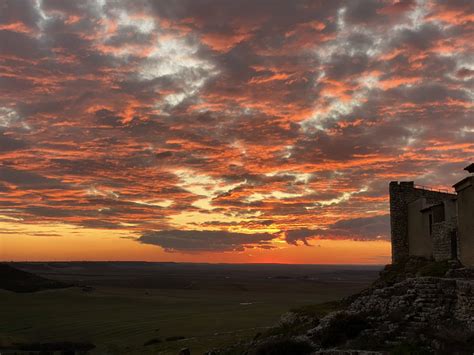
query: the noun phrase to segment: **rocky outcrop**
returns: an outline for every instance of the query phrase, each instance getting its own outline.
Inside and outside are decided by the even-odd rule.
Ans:
[[[255,352],[255,349],[271,349],[275,342],[282,342],[282,338],[300,345],[304,342],[311,351],[304,354],[389,354],[394,349],[401,347],[400,353],[420,352],[438,354],[471,354],[474,347],[474,280],[436,277],[414,277],[383,287],[374,287],[353,298],[342,310],[331,313],[320,319],[313,316],[290,313],[284,315],[275,329],[270,337],[262,337],[247,345],[247,350],[241,353],[256,354],[267,352]],[[404,348],[408,344],[409,350]]]
[[[392,286],[374,290],[371,294],[359,297],[348,307],[348,311],[362,313],[375,313],[380,320],[389,320],[392,316],[398,324],[402,323],[411,329],[424,327],[437,322],[444,322],[449,319],[465,323],[474,332],[474,280],[427,277],[409,278]],[[393,314],[398,312],[401,320]]]
[[[425,350],[434,353],[448,351],[447,346],[454,346],[452,354],[458,348],[460,352],[474,350],[474,280],[470,279],[443,278],[438,277],[418,277],[407,279],[390,286],[370,289],[355,297],[345,310],[338,312],[332,313],[320,320],[318,326],[308,331],[307,335],[317,348],[323,348],[329,346],[342,348],[356,345],[375,350],[383,350],[403,344],[411,344],[415,343]]]
[[[408,354],[474,354],[474,279],[471,270],[462,268],[458,263],[443,262],[439,263],[414,258],[404,265],[387,266],[377,281],[370,288],[339,302],[312,306],[286,313],[275,327],[255,338],[252,342],[241,345],[229,352],[223,351],[217,354],[325,354],[329,355]],[[321,316],[323,310],[327,311]]]

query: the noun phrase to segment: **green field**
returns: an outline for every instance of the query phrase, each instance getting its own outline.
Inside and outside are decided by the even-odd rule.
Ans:
[[[132,270],[126,267],[95,267],[65,267],[42,270],[42,275],[92,286],[92,291],[85,290],[81,287],[28,293],[0,292],[0,338],[4,346],[13,342],[55,342],[59,341],[90,342],[97,345],[92,354],[175,354],[182,348],[189,347],[193,354],[201,354],[210,349],[248,339],[276,322],[281,314],[292,308],[337,299],[355,292],[366,286],[376,276],[376,269],[362,270],[348,274],[343,269],[335,272],[298,268],[294,269],[230,268],[198,268],[174,266],[143,270],[137,267]],[[160,343],[144,346],[150,339],[160,339]],[[165,340],[171,337],[184,337],[178,340]]]

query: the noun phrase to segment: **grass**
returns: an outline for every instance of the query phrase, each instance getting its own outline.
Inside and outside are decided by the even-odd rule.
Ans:
[[[5,263],[0,263],[0,289],[10,290],[16,292],[32,292],[49,289],[53,289],[70,287],[72,285],[44,278],[34,274],[17,269]]]
[[[266,338],[276,336],[285,338],[300,334],[303,334],[310,329],[316,326],[319,321],[319,319],[332,312],[343,308],[339,301],[331,301],[317,304],[306,305],[290,309],[290,312],[294,313],[298,316],[301,317],[299,321],[294,324],[289,324],[285,323],[270,328],[261,335],[262,338]]]
[[[431,352],[416,344],[408,343],[403,343],[399,345],[398,345],[390,350],[390,355],[429,355],[432,353]]]
[[[428,276],[437,277],[444,277],[448,270],[450,270],[450,263],[447,261],[438,261],[440,262],[419,257],[411,257],[402,263],[387,265],[380,275],[380,278],[375,283],[376,286],[383,286],[392,285],[409,277],[424,277]]]
[[[252,339],[258,333],[264,333],[279,320],[280,316],[291,308],[315,312],[314,306],[308,305],[342,298],[367,286],[374,272],[362,273],[339,280],[347,275],[337,270],[328,274],[321,273],[320,269],[307,266],[301,268],[281,266],[231,266],[171,265],[135,265],[106,263],[102,264],[67,264],[63,267],[39,264],[33,265],[36,269],[43,268],[45,277],[90,286],[86,292],[83,287],[78,287],[29,293],[0,292],[0,348],[16,343],[53,343],[66,342],[95,344],[91,354],[177,354],[180,349],[189,348],[194,355]],[[329,303],[317,309],[318,314],[333,308]],[[312,273],[323,280],[311,281],[305,276]],[[279,275],[292,276],[284,279],[278,278]]]
[[[258,332],[275,323],[281,314],[287,311],[291,305],[302,305],[312,300],[323,299],[331,296],[326,289],[325,295],[291,294],[258,293],[252,294],[220,291],[211,293],[200,290],[158,290],[148,291],[137,289],[98,289],[93,292],[86,293],[77,288],[63,290],[47,291],[31,294],[16,294],[8,292],[0,292],[0,302],[2,306],[0,313],[0,333],[11,342],[20,341],[36,342],[71,341],[91,342],[97,346],[95,353],[101,353],[107,350],[119,353],[152,353],[157,350],[172,354],[184,347],[188,347],[199,353],[217,347],[252,337]],[[147,341],[155,338],[175,340],[143,346]]]
[[[367,328],[369,324],[364,316],[357,314],[353,314],[339,313],[332,321],[319,335],[318,339],[324,348],[342,344],[360,334],[361,331]]]
[[[428,263],[420,268],[417,272],[417,276],[425,276],[440,277],[444,277],[447,272],[450,268],[448,261],[443,261],[437,262],[433,261],[429,263]]]
[[[257,347],[254,351],[255,355],[294,355],[296,354],[303,355],[312,353],[314,350],[309,344],[301,341],[297,341],[292,339],[282,339],[274,342],[264,343]]]
[[[312,317],[321,318],[332,312],[340,310],[343,308],[339,301],[331,301],[317,304],[307,305],[300,307],[291,309],[291,311],[299,315]]]

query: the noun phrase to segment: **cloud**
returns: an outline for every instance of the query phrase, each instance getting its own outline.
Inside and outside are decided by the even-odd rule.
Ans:
[[[19,120],[19,116],[17,112],[15,110],[5,107],[0,107],[0,127],[5,128],[6,128],[15,123],[15,121]]]
[[[24,188],[29,189],[49,189],[60,188],[65,187],[60,181],[46,177],[31,171],[19,170],[12,168],[4,166],[0,166],[0,181],[6,182],[13,185]]]
[[[5,135],[0,131],[0,153],[5,152],[17,150],[27,147],[26,146],[25,142],[22,141]]]
[[[224,231],[206,231],[196,230],[192,231],[176,230],[169,230],[165,231],[159,231],[147,232],[137,239],[140,243],[155,245],[162,247],[165,251],[170,252],[221,252],[242,251],[246,248],[272,248],[271,240],[275,238],[273,234],[263,233],[249,234],[228,232]]]
[[[111,229],[124,228],[140,235],[149,230],[224,230],[230,226],[245,226],[246,231],[284,233],[291,244],[314,237],[372,240],[379,235],[386,239],[381,219],[364,219],[360,216],[385,214],[388,208],[387,181],[407,179],[442,188],[463,177],[462,167],[474,152],[474,136],[472,96],[472,1],[330,1],[244,0],[236,2],[213,0],[148,1],[144,0],[100,1],[8,1],[0,13],[0,101],[1,209],[30,223],[60,222]],[[230,236],[231,243],[216,246],[227,251],[253,244],[251,240],[242,244]],[[205,237],[194,232],[198,242]]]
[[[385,240],[389,239],[389,215],[380,215],[382,216],[365,217],[342,220],[336,222],[323,229],[303,229],[287,231],[285,238],[287,243],[296,245],[300,241],[307,246],[310,245],[309,240],[313,238],[326,239],[330,239],[334,238],[339,239],[370,240]]]

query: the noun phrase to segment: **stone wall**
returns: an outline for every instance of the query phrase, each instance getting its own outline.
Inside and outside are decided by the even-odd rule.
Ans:
[[[453,248],[456,247],[456,256],[457,254],[457,242],[455,246],[454,245],[452,240],[456,238],[457,221],[456,218],[451,218],[450,220],[436,223],[433,224],[432,229],[433,251],[433,257],[436,261],[440,261],[449,260],[453,258]]]
[[[459,251],[459,259],[463,265],[474,268],[474,176],[465,179],[455,185],[458,196],[457,202],[458,212],[458,229]]]
[[[408,237],[409,256],[418,256],[431,259],[433,255],[433,243],[430,231],[429,222],[430,224],[429,214],[419,212],[426,206],[425,199],[418,199],[415,201],[408,204],[408,231],[407,229]]]
[[[413,344],[419,352],[414,349],[416,353],[443,354],[471,354],[474,347],[474,279],[471,274],[460,277],[412,277],[387,286],[374,285],[358,294],[342,300],[340,304],[341,309],[330,313],[321,318],[310,312],[290,312],[283,317],[267,338],[255,338],[248,348],[255,349],[258,344],[272,343],[290,336],[292,340],[306,343],[316,351],[311,354],[330,355],[350,355],[387,354],[400,345]],[[387,349],[378,353],[366,351],[370,349]],[[463,269],[451,269],[451,271]]]
[[[419,277],[405,280],[392,286],[374,290],[372,293],[358,298],[349,306],[349,311],[380,314],[380,321],[390,323],[390,315],[398,314],[402,319],[395,322],[398,326],[402,326],[408,331],[414,331],[429,326],[445,323],[449,320],[455,320],[464,323],[470,330],[474,332],[474,280],[441,278],[433,277]]]
[[[474,331],[474,281],[460,280],[456,280],[456,290],[457,288],[456,297],[454,311],[454,315],[456,319],[466,323],[470,329]]]
[[[435,191],[427,190],[415,187],[414,182],[404,182],[392,181],[389,186],[390,202],[391,235],[392,249],[392,259],[393,263],[399,263],[406,259],[409,255],[408,228],[408,204],[413,202],[420,198],[426,198],[428,204],[432,204],[455,197],[455,194],[446,193]]]

